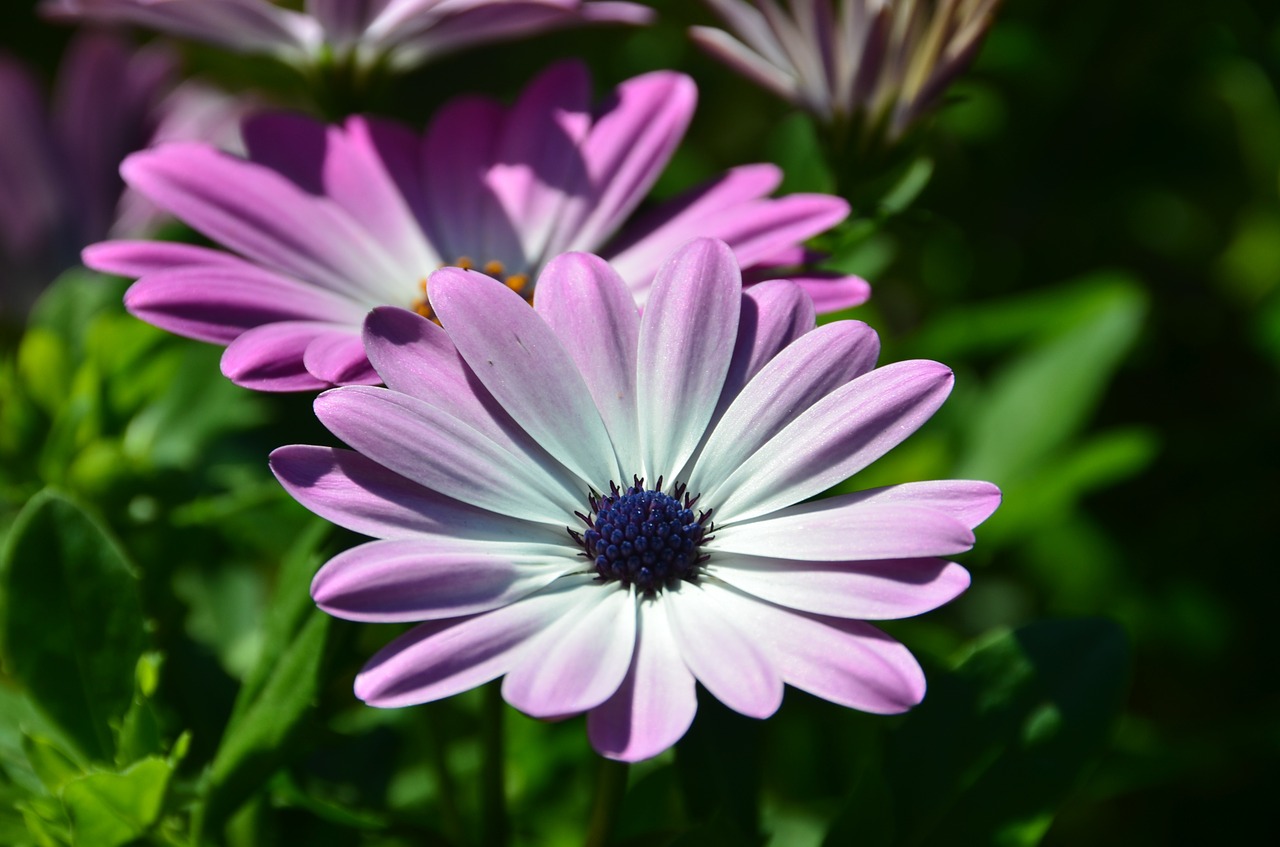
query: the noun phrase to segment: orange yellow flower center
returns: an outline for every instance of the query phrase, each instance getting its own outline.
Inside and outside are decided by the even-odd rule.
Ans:
[[[530,280],[528,273],[505,274],[505,265],[499,260],[490,260],[478,267],[470,257],[462,256],[450,265],[444,265],[440,267],[456,267],[465,270],[475,270],[502,282],[514,291],[520,294],[531,304],[533,292],[529,284]],[[427,290],[428,280],[424,277],[418,283],[419,293],[412,303],[410,309],[438,324],[439,322],[430,304]]]

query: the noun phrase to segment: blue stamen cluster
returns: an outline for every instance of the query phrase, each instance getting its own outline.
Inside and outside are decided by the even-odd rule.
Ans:
[[[569,531],[603,581],[621,581],[625,587],[634,587],[649,597],[666,588],[672,588],[680,581],[696,581],[700,565],[708,556],[699,552],[700,543],[709,539],[711,509],[695,513],[693,508],[698,498],[687,496],[684,484],[677,484],[671,494],[663,493],[661,477],[654,489],[646,489],[642,478],[634,477],[631,487],[621,489],[613,482],[609,495],[592,494],[589,498],[591,514],[577,513],[587,526],[584,532]]]

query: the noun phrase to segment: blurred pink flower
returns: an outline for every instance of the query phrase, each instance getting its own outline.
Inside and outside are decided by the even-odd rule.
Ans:
[[[61,271],[78,263],[82,246],[108,236],[135,236],[151,232],[159,220],[158,210],[125,188],[118,171],[122,158],[159,140],[202,139],[233,146],[242,107],[234,99],[192,81],[175,87],[176,67],[172,55],[153,48],[136,50],[116,37],[100,33],[79,35],[68,47],[59,73],[51,110],[47,108],[41,86],[31,72],[16,60],[0,54],[0,203],[0,312],[10,317],[25,315],[35,294]]]
[[[938,101],[946,87],[968,66],[981,44],[1000,0],[790,0],[789,14],[774,0],[703,0],[719,14],[733,34],[710,27],[691,27],[691,36],[700,46],[764,87],[830,123],[846,123],[857,117],[893,139]]]
[[[129,158],[122,169],[128,182],[150,200],[239,255],[188,245],[125,241],[94,245],[83,254],[89,267],[139,279],[126,296],[126,305],[137,317],[178,334],[228,346],[221,367],[236,383],[263,391],[311,390],[337,384],[378,382],[359,338],[365,314],[377,305],[403,306],[431,316],[425,279],[442,265],[475,266],[532,298],[532,280],[554,255],[569,250],[603,251],[643,305],[660,260],[695,235],[726,240],[756,280],[783,274],[803,257],[802,242],[846,218],[849,206],[839,198],[812,193],[769,198],[782,176],[772,164],[741,167],[624,225],[664,168],[693,116],[697,94],[691,79],[673,72],[654,72],[623,82],[597,110],[591,107],[589,74],[579,62],[554,65],[532,82],[510,109],[486,97],[465,96],[445,106],[420,137],[399,125],[358,116],[337,127],[288,113],[258,116],[244,127],[248,161],[196,144],[167,145]],[[796,277],[827,311],[865,301],[869,286],[859,278],[820,274]]]
[[[56,19],[135,24],[179,36],[214,43],[240,51],[266,53],[299,65],[314,63],[325,54],[352,59],[364,67],[385,59],[393,68],[406,68],[470,46],[522,37],[557,28],[592,23],[648,24],[653,11],[638,3],[595,0],[307,0],[305,14],[287,9],[266,0],[44,0],[42,8],[46,15]]]
[[[815,329],[812,304],[796,285],[778,280],[743,291],[733,252],[722,242],[698,239],[677,251],[660,268],[642,318],[617,270],[588,253],[561,254],[542,272],[534,309],[498,281],[471,271],[440,269],[429,283],[442,328],[404,309],[372,311],[364,333],[369,355],[387,387],[349,386],[323,393],[314,404],[321,422],[356,451],[296,445],[275,450],[271,467],[287,490],[314,513],[375,540],[338,555],[321,568],[311,585],[314,599],[329,614],[362,622],[424,622],[375,654],[355,680],[355,694],[373,706],[398,707],[438,700],[502,677],[506,702],[534,717],[556,719],[586,712],[590,742],[604,756],[631,761],[655,756],[679,740],[695,717],[695,680],[726,705],[749,717],[766,718],[779,708],[785,683],[841,705],[875,713],[903,712],[921,701],[926,687],[922,670],[906,648],[864,621],[917,615],[950,601],[970,584],[966,569],[943,559],[971,548],[973,531],[1000,503],[995,485],[971,481],[917,482],[809,501],[889,451],[927,420],[951,392],[952,371],[937,362],[911,361],[875,368],[879,339],[864,323],[844,320]]]

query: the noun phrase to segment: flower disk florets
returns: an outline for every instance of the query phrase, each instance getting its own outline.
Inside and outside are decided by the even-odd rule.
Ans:
[[[680,581],[696,581],[701,563],[708,557],[700,552],[700,545],[709,538],[711,509],[695,513],[693,507],[699,497],[687,495],[683,484],[677,484],[671,494],[663,493],[661,477],[654,489],[646,489],[643,480],[636,477],[630,487],[622,489],[612,482],[609,495],[590,495],[591,515],[580,515],[588,527],[583,533],[571,532],[603,581],[621,581],[625,587],[635,586],[638,593],[651,596],[665,588],[673,588]]]

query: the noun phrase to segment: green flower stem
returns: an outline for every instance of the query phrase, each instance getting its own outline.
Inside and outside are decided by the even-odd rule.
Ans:
[[[439,804],[442,827],[447,837],[455,844],[463,844],[468,840],[466,836],[466,826],[460,812],[457,797],[457,786],[449,766],[447,734],[444,723],[445,713],[438,702],[426,704],[428,718],[430,719],[429,739],[432,767],[436,775],[439,788]]]
[[[484,695],[481,719],[481,742],[483,754],[481,781],[481,847],[505,847],[509,839],[509,828],[506,804],[504,760],[503,723],[505,705],[501,695],[500,681],[495,681],[484,688]]]
[[[629,771],[628,763],[601,758],[596,790],[587,836],[584,843],[586,847],[603,847],[608,844],[619,818],[628,783]]]

